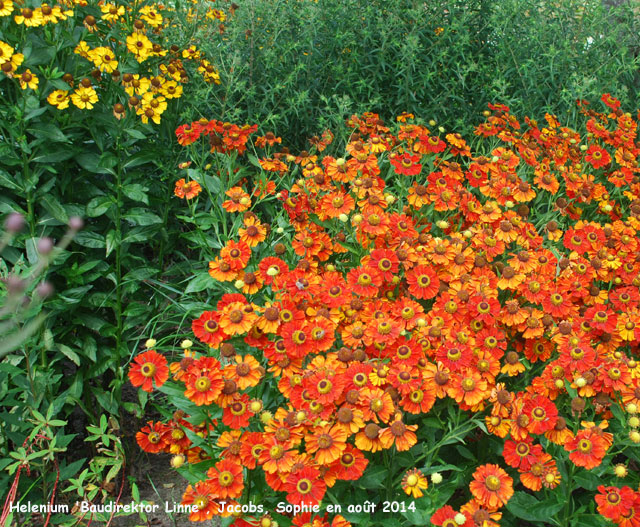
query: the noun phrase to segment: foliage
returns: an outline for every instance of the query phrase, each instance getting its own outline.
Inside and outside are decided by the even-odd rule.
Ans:
[[[523,5],[519,0],[422,2],[401,0],[369,1],[254,1],[243,2],[225,31],[222,51],[218,42],[202,48],[217,55],[225,96],[208,95],[216,101],[214,117],[234,122],[258,122],[267,129],[277,130],[290,148],[305,149],[304,139],[329,127],[338,135],[348,114],[375,111],[388,121],[405,110],[432,119],[450,128],[469,135],[489,100],[501,100],[520,114],[532,115],[544,110],[561,115],[575,111],[574,101],[579,98],[593,100],[605,92],[616,93],[626,107],[638,107],[640,87],[638,32],[639,19],[629,2],[615,8],[606,8],[601,1],[540,0]]]

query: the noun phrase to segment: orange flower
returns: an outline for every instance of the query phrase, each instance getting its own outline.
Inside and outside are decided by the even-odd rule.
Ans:
[[[200,193],[202,189],[200,185],[195,181],[186,182],[184,178],[176,182],[174,193],[177,197],[182,198],[191,199],[195,197]]]
[[[466,406],[471,407],[481,403],[489,394],[487,381],[483,379],[479,372],[471,368],[467,368],[458,374],[453,374],[453,379],[448,389],[448,394],[459,403],[464,403]]]
[[[470,490],[475,499],[482,505],[491,510],[498,509],[506,504],[513,494],[513,480],[504,470],[497,465],[490,464],[486,464],[481,466],[474,472],[473,476],[474,480],[470,484]]]
[[[322,499],[326,491],[326,485],[324,481],[320,476],[319,470],[309,466],[305,467],[293,473],[288,476],[284,488],[287,493],[286,499],[289,503],[296,504],[303,502],[306,504],[318,504]]]
[[[423,495],[422,491],[428,489],[428,480],[420,470],[414,468],[405,473],[402,479],[401,485],[403,490],[407,495],[411,495],[415,499],[422,497]]]
[[[430,299],[436,296],[439,290],[440,281],[431,267],[426,265],[418,265],[408,272],[406,278],[409,292],[415,297],[419,299]]]
[[[336,478],[342,480],[356,480],[360,478],[364,472],[369,462],[364,456],[361,451],[354,447],[350,444],[346,444],[346,448],[338,460],[334,462],[332,468],[335,472]]]
[[[192,322],[192,330],[197,338],[204,343],[216,349],[228,336],[223,330],[219,323],[220,319],[220,314],[214,311],[204,311],[200,317]]]
[[[167,445],[162,438],[165,426],[162,423],[149,421],[147,426],[143,427],[140,431],[136,433],[136,440],[141,449],[150,453],[156,453],[164,451]]]
[[[236,498],[241,496],[244,488],[243,479],[243,468],[235,461],[228,459],[224,459],[217,463],[207,471],[207,482],[212,493],[218,499]]]
[[[564,446],[565,450],[570,452],[569,457],[574,464],[585,468],[589,470],[600,465],[610,445],[604,436],[596,432],[594,432],[595,428],[581,429],[574,438],[567,442]]]
[[[253,307],[242,302],[233,302],[224,308],[220,316],[220,325],[225,333],[230,336],[247,333],[258,319],[258,315],[254,311]]]
[[[251,256],[251,247],[244,241],[236,242],[230,239],[225,246],[221,249],[220,256],[229,266],[229,269],[235,271],[239,271],[245,268]]]
[[[245,242],[250,247],[255,247],[261,242],[265,240],[267,231],[266,227],[254,216],[250,216],[244,220],[244,228],[240,228],[238,232],[241,241]]]
[[[418,429],[418,425],[405,425],[401,420],[401,416],[397,414],[395,420],[389,427],[382,430],[379,437],[383,448],[388,449],[395,444],[397,451],[406,451],[408,450],[417,443],[417,437],[414,431]]]
[[[189,520],[193,522],[198,521],[204,521],[211,520],[214,514],[217,514],[219,507],[215,500],[212,490],[208,482],[198,482],[193,486],[189,484],[183,496],[182,505],[194,506],[194,511],[189,514]]]
[[[315,460],[321,465],[327,465],[337,460],[346,448],[347,433],[340,425],[325,425],[324,427],[316,428],[313,433],[305,437],[306,447],[306,451],[311,454],[315,453]]]
[[[222,202],[222,208],[228,212],[243,212],[251,207],[251,197],[240,187],[232,187],[224,193],[231,198]]]
[[[199,406],[212,404],[221,393],[224,386],[224,382],[220,368],[220,364],[218,360],[212,357],[203,357],[194,361],[187,372],[185,396]]]
[[[169,375],[169,369],[165,358],[154,350],[150,350],[138,355],[134,360],[134,364],[129,371],[128,375],[131,382],[136,387],[141,386],[143,391],[150,392],[153,390],[153,383],[158,387],[162,386],[167,380]]]

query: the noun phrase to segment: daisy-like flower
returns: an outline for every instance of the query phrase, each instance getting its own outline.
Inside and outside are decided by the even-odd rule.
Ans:
[[[161,386],[167,381],[169,374],[169,370],[166,358],[158,353],[154,350],[149,350],[136,356],[134,360],[134,365],[130,368],[128,376],[133,386],[140,387],[147,392],[153,391],[153,383],[157,387]]]
[[[592,144],[588,149],[585,157],[585,161],[589,163],[596,169],[606,167],[611,161],[611,157],[609,153],[603,148],[596,144]]]
[[[37,76],[32,73],[28,68],[26,71],[21,74],[18,78],[20,83],[21,88],[24,90],[28,88],[35,90],[37,89],[39,84],[39,80]]]
[[[564,445],[565,449],[570,452],[569,457],[574,464],[585,468],[589,470],[600,465],[609,447],[607,440],[600,434],[594,432],[594,428],[582,429],[573,438]]]
[[[193,486],[189,484],[183,496],[181,504],[195,507],[190,514],[188,519],[193,522],[206,521],[211,520],[214,515],[218,513],[219,508],[209,482],[201,481]]]
[[[43,24],[43,19],[42,12],[38,9],[33,9],[26,7],[21,9],[19,13],[14,16],[14,20],[16,24],[23,25],[27,27],[35,27],[39,26]]]
[[[634,490],[627,486],[621,488],[613,487],[607,487],[600,485],[597,489],[599,493],[595,496],[595,500],[598,506],[598,512],[603,516],[617,523],[621,517],[629,513],[634,503],[635,495]]]
[[[237,498],[241,496],[244,488],[243,477],[243,467],[235,461],[228,459],[223,459],[217,463],[207,471],[207,482],[213,495],[218,499]]]
[[[164,431],[164,426],[162,423],[149,421],[147,426],[143,427],[140,431],[136,433],[136,440],[141,449],[142,449],[146,452],[153,453],[164,451],[166,444],[162,438]]]
[[[307,466],[288,475],[284,486],[284,490],[287,494],[286,498],[289,503],[296,504],[303,502],[307,504],[318,504],[322,499],[326,491],[326,485],[324,481],[320,476],[319,470],[310,466]]]
[[[193,180],[188,182],[183,178],[176,182],[175,186],[174,193],[177,197],[182,198],[191,199],[195,197],[200,193],[202,189],[199,183]]]
[[[416,266],[408,272],[406,277],[409,293],[419,299],[430,299],[436,296],[439,290],[440,281],[431,267],[427,265],[419,265]]]
[[[311,434],[306,437],[306,451],[310,454],[315,454],[315,458],[318,464],[323,465],[327,465],[339,459],[346,448],[347,433],[344,428],[338,425],[325,425],[324,427],[318,428]]]
[[[71,95],[71,102],[77,107],[81,109],[87,109],[89,110],[93,108],[95,103],[98,102],[98,96],[94,88],[90,86],[88,87],[83,86],[79,86]]]
[[[403,490],[406,494],[411,496],[415,499],[422,497],[423,493],[422,491],[428,489],[428,480],[419,469],[414,468],[406,472],[402,480],[401,485]]]
[[[192,362],[187,372],[185,396],[199,406],[205,405],[209,405],[219,397],[225,384],[223,379],[219,361],[212,357],[203,357]]]
[[[492,510],[498,509],[506,504],[513,494],[513,480],[504,470],[497,465],[490,464],[486,464],[479,467],[473,474],[473,480],[470,484],[470,490],[475,499],[482,505]]]
[[[396,415],[396,417],[389,427],[382,430],[379,437],[383,448],[387,449],[394,445],[398,451],[406,451],[408,450],[417,443],[417,437],[415,433],[419,425],[407,425],[402,422],[400,415]]]
[[[2,17],[10,15],[14,9],[14,4],[13,0],[0,0],[0,17]]]
[[[149,39],[144,34],[138,33],[134,33],[126,37],[126,43],[128,50],[135,56],[136,60],[140,63],[144,62],[150,55],[153,49],[153,45]]]
[[[65,109],[69,107],[70,98],[67,90],[55,90],[51,92],[47,98],[47,102],[55,107],[59,110]]]
[[[221,327],[220,323],[220,314],[215,311],[206,311],[197,319],[193,320],[192,325],[192,329],[197,338],[202,342],[216,349],[228,336]]]

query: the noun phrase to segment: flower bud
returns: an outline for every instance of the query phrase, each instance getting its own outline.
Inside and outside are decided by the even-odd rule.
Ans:
[[[52,250],[54,245],[52,239],[48,237],[44,237],[39,239],[37,243],[37,249],[40,254],[45,256],[50,254]]]
[[[155,347],[157,343],[156,339],[150,338],[151,339],[147,339],[145,343],[145,347],[149,349]]]
[[[15,234],[19,232],[23,229],[25,225],[25,221],[24,217],[20,214],[16,212],[12,212],[6,219],[5,222],[4,227],[7,232],[11,234]]]
[[[171,466],[176,469],[179,468],[185,463],[186,459],[184,455],[182,454],[177,454],[172,457],[172,458],[170,462]]]
[[[191,340],[187,339],[186,339],[181,342],[181,348],[184,349],[188,349],[192,347],[193,346],[193,342]]]
[[[443,477],[440,473],[436,472],[431,475],[431,479],[432,483],[437,485],[443,481]]]
[[[463,525],[466,523],[467,519],[465,515],[461,513],[457,513],[454,517],[454,522],[458,525]]]

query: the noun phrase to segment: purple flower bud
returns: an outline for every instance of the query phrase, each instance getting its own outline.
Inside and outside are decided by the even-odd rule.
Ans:
[[[15,275],[12,274],[7,277],[5,281],[8,293],[11,295],[16,295],[22,293],[26,285],[24,280]]]
[[[54,293],[54,289],[51,283],[45,281],[39,284],[36,289],[36,293],[42,300],[49,297]]]
[[[70,218],[69,223],[69,227],[74,231],[78,231],[83,228],[84,224],[84,222],[82,218],[78,216],[75,216]]]
[[[38,240],[37,247],[39,253],[43,255],[47,255],[51,253],[54,244],[51,238],[45,237]]]
[[[19,232],[23,229],[25,224],[25,220],[23,216],[19,213],[13,212],[6,218],[4,228],[5,226],[5,230],[11,234],[15,234]]]

